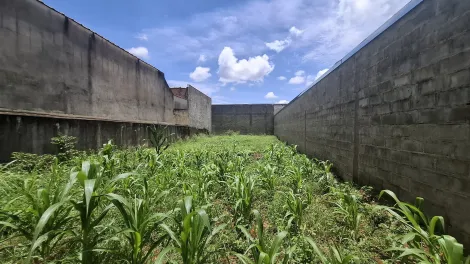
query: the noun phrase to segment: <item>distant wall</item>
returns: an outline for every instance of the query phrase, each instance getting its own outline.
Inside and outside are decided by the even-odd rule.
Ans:
[[[73,118],[77,116],[83,116],[133,122],[144,121],[173,124],[173,98],[162,72],[149,65],[69,18],[35,0],[1,0],[0,5],[0,110],[21,110],[39,113],[55,113],[66,114]]]
[[[425,197],[425,210],[432,215],[442,215],[446,217],[449,232],[468,246],[470,242],[470,213],[468,209],[470,194],[470,1],[454,0],[425,0],[336,68],[307,91],[290,103],[275,116],[274,131],[280,139],[297,145],[300,151],[319,158],[331,160],[342,177],[366,185],[371,185],[378,189],[392,189],[403,199],[410,200],[417,196]]]
[[[12,152],[24,152],[42,154],[52,154],[57,152],[56,146],[50,143],[52,137],[64,134],[77,137],[78,141],[77,147],[82,150],[95,149],[99,148],[111,139],[119,146],[134,146],[148,143],[149,133],[148,124],[97,120],[74,119],[45,117],[37,116],[24,116],[12,114],[8,115],[0,115],[0,162],[6,162],[10,160]],[[182,126],[168,126],[167,131],[168,135],[174,133],[173,140],[179,137],[185,137],[198,132],[196,129]]]
[[[189,122],[189,126],[199,129],[204,129],[210,132],[211,130],[211,108],[212,102],[211,98],[206,95],[190,85],[189,84],[188,88],[188,106]]]
[[[212,132],[218,134],[231,130],[240,132],[242,134],[266,134],[273,135],[274,110],[274,105],[270,104],[242,104],[236,105],[212,105]]]

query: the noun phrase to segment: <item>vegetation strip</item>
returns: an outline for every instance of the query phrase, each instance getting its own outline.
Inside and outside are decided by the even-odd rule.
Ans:
[[[448,263],[456,264],[470,263],[469,259],[464,257],[463,246],[445,232],[444,218],[437,216],[429,218],[422,212],[423,199],[417,198],[415,204],[403,203],[390,191],[382,191],[379,197],[386,196],[392,203],[392,207],[377,204],[377,199],[367,187],[358,188],[349,183],[339,182],[331,172],[332,164],[327,161],[312,160],[297,152],[295,146],[287,146],[272,136],[243,136],[235,134],[220,136],[201,136],[179,141],[170,146],[170,135],[153,127],[150,142],[153,148],[143,147],[119,149],[109,141],[98,153],[77,151],[74,147],[75,138],[64,136],[52,139],[58,150],[58,155],[38,155],[23,153],[13,153],[14,161],[0,166],[0,259],[5,263],[180,263],[188,264],[205,263]]]

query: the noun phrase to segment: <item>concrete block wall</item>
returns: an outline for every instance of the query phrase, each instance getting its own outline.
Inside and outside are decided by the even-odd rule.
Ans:
[[[470,1],[454,0],[424,0],[404,16],[308,90],[275,115],[274,132],[280,139],[299,146],[299,150],[312,156],[331,160],[343,178],[380,189],[391,189],[403,199],[412,201],[417,195],[425,198],[425,211],[431,215],[442,215],[446,217],[449,232],[466,245],[470,245],[470,185]]]
[[[269,104],[235,104],[231,105],[212,105],[212,132],[218,134],[226,132],[230,130],[239,132],[242,134],[265,134],[272,135],[274,132],[273,122],[274,124],[274,113],[275,105]]]
[[[137,58],[71,19],[36,0],[1,0],[0,5],[0,82],[0,110],[8,111],[12,110],[25,112],[66,114],[71,118],[84,116],[109,120],[140,122],[138,121],[173,124],[173,98],[162,72]]]

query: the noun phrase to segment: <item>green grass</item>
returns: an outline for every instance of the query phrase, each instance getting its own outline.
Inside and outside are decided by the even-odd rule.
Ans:
[[[403,203],[390,192],[384,192],[395,200],[396,207],[380,206],[368,187],[359,188],[351,184],[338,182],[330,172],[331,163],[311,160],[272,136],[245,136],[232,134],[221,136],[203,135],[176,142],[168,148],[162,144],[153,144],[153,148],[142,147],[119,149],[110,142],[97,152],[87,153],[71,149],[73,140],[67,137],[61,153],[56,156],[16,153],[14,162],[0,166],[0,259],[5,263],[180,263],[188,264],[215,263],[446,263],[464,264],[463,247],[453,238],[444,234],[442,217],[427,218],[421,211],[422,199],[417,199],[417,205]],[[156,135],[154,142],[163,142],[166,140]]]
[[[268,145],[274,144],[279,142],[275,136],[267,136],[263,135],[259,136],[255,135],[231,135],[233,136],[221,135],[216,136],[198,135],[200,136],[193,137],[187,140],[180,141],[174,144],[170,147],[171,149],[184,151],[188,150],[197,149],[204,149],[212,151],[218,151],[223,150],[229,148],[233,148],[238,151],[256,152],[260,152],[266,149]]]

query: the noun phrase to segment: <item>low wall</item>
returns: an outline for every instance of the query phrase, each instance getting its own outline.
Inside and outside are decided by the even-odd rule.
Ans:
[[[425,210],[432,215],[444,215],[447,219],[448,231],[466,245],[470,246],[470,213],[468,209],[470,194],[470,102],[470,1],[452,0],[424,0],[356,53],[349,56],[338,66],[306,92],[296,98],[275,116],[274,132],[281,140],[297,145],[300,151],[319,158],[332,160],[341,177],[366,185],[371,185],[377,189],[391,189],[403,199],[411,201],[416,195],[425,198]]]
[[[77,148],[84,150],[93,149],[97,149],[112,139],[114,144],[121,146],[134,146],[148,143],[149,135],[150,132],[148,128],[150,124],[123,122],[119,122],[103,120],[70,119],[39,116],[30,116],[10,114],[0,114],[0,147],[0,163],[10,161],[12,152],[24,152],[42,154],[51,154],[56,152],[56,147],[50,143],[52,138],[60,134],[64,134],[77,137],[78,141]],[[198,132],[198,130],[187,127],[179,126],[167,126],[167,134],[174,133],[173,139],[185,137]]]
[[[57,113],[78,116],[118,120],[148,121],[156,123],[173,123],[173,97],[163,73],[71,19],[36,0],[2,0],[0,4],[0,37],[1,41],[0,50],[0,109],[33,111],[40,113]]]
[[[242,134],[265,134],[272,135],[274,132],[273,122],[274,124],[274,113],[275,105],[269,104],[236,104],[232,105],[212,105],[212,132],[218,134],[226,132],[230,130],[239,132]]]

